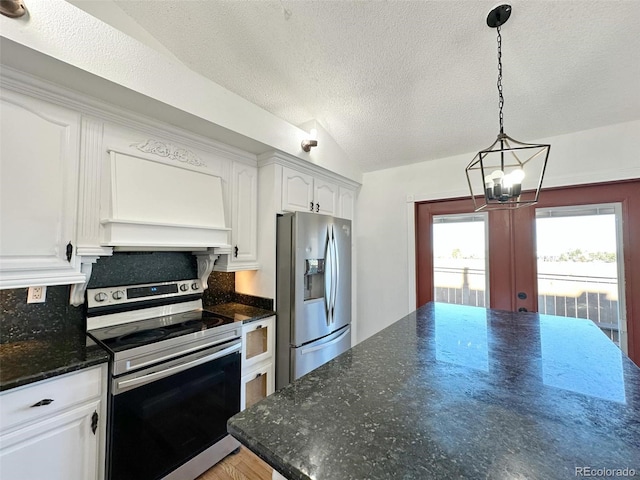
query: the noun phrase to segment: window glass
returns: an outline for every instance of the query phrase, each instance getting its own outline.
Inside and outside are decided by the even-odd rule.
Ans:
[[[487,213],[474,213],[472,214],[440,215],[433,216],[433,254],[434,298],[436,302],[440,302],[484,307],[488,305],[486,238],[487,232],[486,227]]]

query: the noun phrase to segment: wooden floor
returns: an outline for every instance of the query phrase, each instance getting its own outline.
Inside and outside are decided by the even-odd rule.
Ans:
[[[250,451],[244,447],[240,447],[239,452],[230,455],[200,476],[195,480],[272,480],[272,468]]]

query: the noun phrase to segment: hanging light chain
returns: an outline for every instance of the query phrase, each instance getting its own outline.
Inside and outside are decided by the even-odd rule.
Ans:
[[[503,108],[504,102],[502,80],[502,63],[501,40],[500,26],[497,26],[497,38],[498,52],[497,56],[498,60],[498,74],[497,85],[499,96],[499,116],[500,134],[504,134],[503,123]]]

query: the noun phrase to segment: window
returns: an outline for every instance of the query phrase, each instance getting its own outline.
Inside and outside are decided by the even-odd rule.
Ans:
[[[626,346],[624,314],[620,311],[624,304],[623,254],[619,231],[621,224],[621,204],[607,204],[564,207],[536,208],[537,287],[538,293],[538,312],[546,314],[591,319],[625,352]]]
[[[486,241],[486,225],[487,217],[486,213],[474,214],[440,215],[433,216],[433,254],[434,300],[440,302],[485,307],[488,303]]]

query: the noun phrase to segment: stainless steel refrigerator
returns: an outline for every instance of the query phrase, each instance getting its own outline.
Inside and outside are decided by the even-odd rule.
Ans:
[[[276,304],[277,313],[276,342],[276,387],[281,388],[349,349],[351,344],[351,221],[313,213],[297,212],[285,214],[277,218],[277,281]]]

